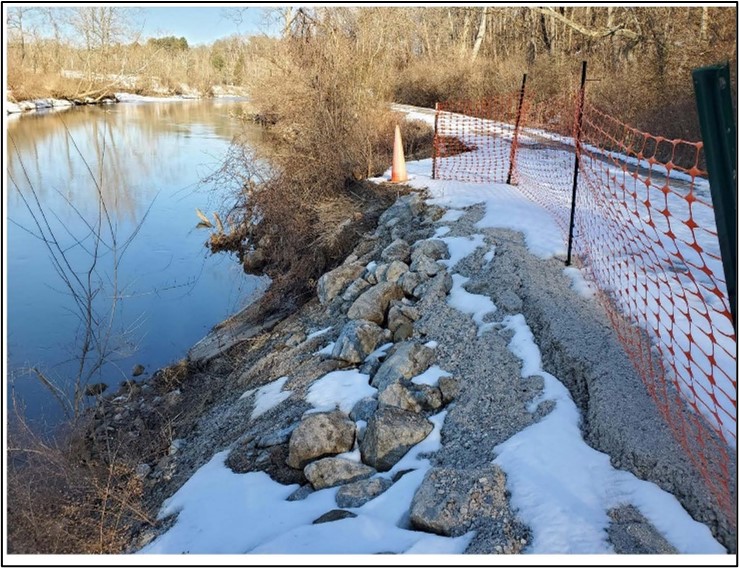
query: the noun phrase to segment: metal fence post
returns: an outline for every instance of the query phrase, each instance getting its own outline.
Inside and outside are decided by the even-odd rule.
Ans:
[[[516,119],[509,161],[509,169],[506,181],[506,184],[511,184],[512,174],[514,169],[517,147],[517,143],[523,103],[524,99],[527,74],[524,73],[521,88],[517,111]]]
[[[704,147],[717,230],[734,329],[736,334],[737,326],[736,318],[737,242],[737,201],[736,126],[733,115],[730,81],[729,65],[726,63],[694,69],[692,73],[698,113]]]
[[[575,139],[575,159],[573,179],[572,199],[567,252],[566,266],[570,266],[573,240],[575,212],[579,167],[579,160],[581,152],[581,127],[583,114],[587,61],[582,61],[581,85],[579,93],[574,135]]]

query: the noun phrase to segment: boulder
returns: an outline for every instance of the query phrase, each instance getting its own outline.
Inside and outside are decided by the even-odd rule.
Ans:
[[[315,490],[341,485],[370,477],[376,473],[374,469],[361,463],[337,457],[328,457],[309,463],[304,469],[304,474]]]
[[[420,284],[414,291],[414,296],[420,298],[424,305],[436,305],[445,300],[448,293],[452,288],[453,284],[453,280],[451,275],[445,271]]]
[[[393,334],[393,342],[400,342],[405,341],[409,339],[413,336],[413,325],[409,323],[403,323],[397,328]]]
[[[347,287],[342,296],[342,300],[348,302],[354,302],[354,300],[372,285],[372,284],[363,278],[358,278]]]
[[[433,429],[433,424],[421,415],[392,406],[380,406],[377,411],[368,422],[367,428],[360,446],[362,461],[380,471],[388,471],[416,444],[426,438]]]
[[[405,295],[412,297],[419,297],[414,292],[419,285],[425,281],[425,276],[417,272],[409,270],[400,276],[398,283],[401,287]]]
[[[357,402],[351,411],[349,415],[352,420],[357,421],[362,420],[366,422],[369,421],[370,417],[374,414],[378,407],[378,401],[371,397],[364,397]]]
[[[321,305],[327,305],[336,297],[352,282],[358,278],[365,268],[359,263],[351,263],[353,264],[342,265],[333,270],[326,273],[319,278],[317,285],[317,294]]]
[[[461,390],[461,386],[457,378],[451,377],[440,377],[438,383],[439,389],[441,393],[443,404],[447,404],[457,398]]]
[[[385,478],[373,478],[358,481],[344,485],[338,491],[336,497],[336,502],[339,507],[344,508],[355,508],[360,507],[384,492],[392,486],[393,482]]]
[[[386,262],[399,261],[403,263],[408,263],[410,259],[411,248],[405,240],[401,239],[396,239],[381,252],[381,258]]]
[[[321,458],[338,454],[351,450],[354,444],[356,427],[355,423],[344,413],[339,411],[326,412],[310,414],[303,418],[291,435],[289,442],[289,453],[286,461],[287,465],[295,469],[302,469],[310,462]]]
[[[388,282],[380,282],[360,295],[347,312],[349,319],[358,320],[367,320],[380,325],[384,322],[387,309],[391,301],[401,299],[404,295],[402,290],[397,284]]]
[[[421,256],[425,256],[432,260],[448,259],[449,255],[448,248],[445,242],[437,239],[427,239],[415,242],[411,252],[411,259],[414,260]]]
[[[393,406],[416,413],[426,410],[436,410],[442,406],[442,396],[439,389],[428,385],[418,385],[405,381],[401,381],[392,384],[380,393],[378,400],[379,404],[389,406]]]
[[[434,351],[424,345],[413,342],[404,342],[397,345],[393,352],[379,368],[371,381],[372,386],[381,391],[401,379],[409,379],[427,370],[435,356]]]
[[[387,264],[378,265],[375,273],[378,281],[397,283],[402,275],[410,270],[407,264],[403,262],[395,260]]]
[[[342,360],[351,363],[361,363],[371,353],[372,353],[384,338],[384,333],[383,329],[373,322],[359,319],[350,321],[343,327],[335,343],[332,353],[332,358]]]
[[[300,487],[294,492],[285,499],[290,502],[295,501],[299,501],[303,500],[315,491],[310,484],[305,484]]]
[[[394,333],[401,325],[406,324],[412,324],[411,319],[406,316],[399,305],[394,305],[390,307],[387,316],[387,329]]]
[[[424,276],[433,277],[443,270],[443,267],[436,262],[436,261],[425,255],[416,255],[410,266],[410,270],[419,273]]]
[[[417,529],[445,536],[459,536],[469,531],[474,522],[482,518],[490,519],[503,524],[509,522],[512,517],[506,497],[505,476],[500,468],[493,466],[475,469],[433,468],[428,472],[416,493],[411,504],[410,517],[412,526]]]

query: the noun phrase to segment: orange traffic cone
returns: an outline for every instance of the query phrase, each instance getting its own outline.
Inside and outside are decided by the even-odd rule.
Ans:
[[[392,169],[391,182],[404,182],[408,180],[401,136],[399,126],[396,125],[395,130],[394,147]]]

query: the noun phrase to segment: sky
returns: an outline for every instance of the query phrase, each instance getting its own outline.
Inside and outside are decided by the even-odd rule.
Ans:
[[[143,23],[142,33],[144,38],[171,35],[178,37],[184,36],[190,45],[209,43],[221,38],[236,34],[250,35],[268,32],[268,9],[255,7],[239,8],[235,5],[208,6],[178,5],[147,7],[142,3],[137,9],[137,20]],[[240,22],[234,20],[240,18]]]

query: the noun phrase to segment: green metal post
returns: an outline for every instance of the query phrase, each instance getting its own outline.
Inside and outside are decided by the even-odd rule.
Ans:
[[[692,73],[706,162],[709,178],[716,224],[734,329],[736,333],[737,233],[737,194],[736,129],[732,106],[729,67],[728,63],[694,69]]]

